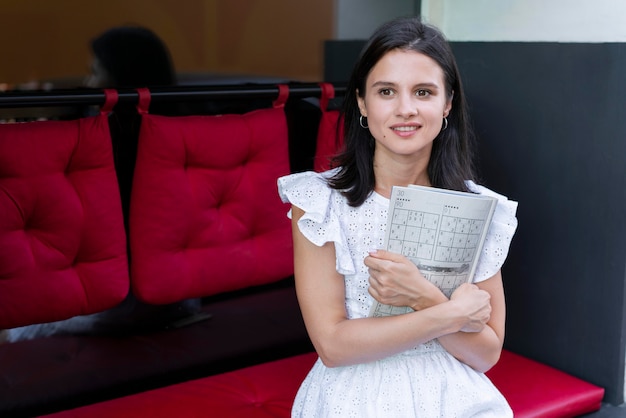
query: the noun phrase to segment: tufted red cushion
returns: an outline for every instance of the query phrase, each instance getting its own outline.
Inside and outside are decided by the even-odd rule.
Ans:
[[[328,110],[328,101],[334,97],[334,89],[331,83],[321,83],[322,93],[320,100],[320,108],[322,113],[318,129],[316,141],[316,152],[314,158],[314,170],[318,172],[322,172],[331,168],[331,160],[343,146],[343,127],[338,125],[340,122],[340,112],[337,110]]]
[[[278,177],[289,173],[287,126],[283,108],[261,109],[242,115],[171,117],[143,115],[130,208],[131,282],[136,295],[145,302],[157,304],[175,302],[185,298],[204,296],[277,281],[293,274],[292,252],[290,223],[286,216],[288,207],[279,200],[276,182]]]
[[[112,147],[106,115],[69,121],[48,121],[0,125],[0,329],[65,319],[76,315],[93,313],[110,308],[124,299],[129,287],[126,239],[123,223],[119,191],[113,164]]]

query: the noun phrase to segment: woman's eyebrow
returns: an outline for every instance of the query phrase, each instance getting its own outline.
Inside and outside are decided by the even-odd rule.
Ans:
[[[419,83],[414,86],[417,87],[424,87],[432,89],[438,89],[441,87],[436,83],[429,82],[425,82],[423,83]]]
[[[417,83],[412,87],[414,88],[418,88],[416,87],[423,88],[438,89],[440,88],[439,84],[431,82],[422,82],[421,83]],[[392,87],[397,85],[396,83],[388,81],[376,81],[370,86],[373,87]]]
[[[392,82],[386,81],[377,81],[372,84],[372,87],[386,87],[395,86],[396,84]]]

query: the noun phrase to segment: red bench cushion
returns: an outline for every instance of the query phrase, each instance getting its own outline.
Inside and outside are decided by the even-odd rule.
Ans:
[[[168,417],[173,416],[190,417],[202,415],[250,418],[289,417],[292,403],[300,384],[317,358],[316,353],[307,353],[222,374],[195,380],[51,415],[49,418],[110,417],[133,417],[137,416]],[[598,410],[604,393],[603,389],[553,368],[505,350],[499,363],[487,373],[490,378],[508,400],[516,418],[545,418],[572,417]]]
[[[130,206],[130,228],[131,280],[135,294],[144,302],[159,304],[175,302],[186,298],[206,296],[277,281],[293,274],[293,258],[283,256],[292,253],[291,229],[286,214],[289,207],[280,201],[277,190],[277,178],[290,172],[286,118],[282,108],[261,109],[242,115],[172,117],[143,115]]]
[[[509,351],[504,350],[498,363],[486,374],[507,399],[513,410],[516,418],[524,418],[539,417],[543,418],[574,417],[598,410],[604,395],[604,389],[570,375],[559,370]]]
[[[317,358],[316,353],[307,353],[230,372],[178,384],[112,400],[57,413],[45,416],[49,418],[102,418],[149,417],[154,418],[193,417],[266,418],[289,417],[293,400],[301,383]]]
[[[65,319],[76,315],[89,314],[110,308],[123,300],[129,289],[126,240],[118,185],[114,168],[110,135],[106,115],[69,121],[47,121],[0,125],[0,329]]]

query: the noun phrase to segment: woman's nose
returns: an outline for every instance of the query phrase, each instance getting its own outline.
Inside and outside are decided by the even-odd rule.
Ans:
[[[418,114],[418,107],[417,102],[412,94],[405,94],[407,93],[399,95],[397,102],[397,110],[398,114],[404,118],[408,118],[414,116]]]

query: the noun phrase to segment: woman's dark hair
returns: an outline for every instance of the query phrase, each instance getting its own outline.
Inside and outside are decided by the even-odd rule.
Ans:
[[[422,53],[435,61],[443,69],[446,95],[452,98],[452,106],[448,118],[448,127],[440,132],[433,142],[432,152],[427,170],[431,184],[435,187],[463,191],[467,191],[465,180],[474,180],[472,144],[474,140],[459,72],[451,49],[443,34],[436,28],[424,23],[418,17],[403,17],[385,23],[376,30],[364,47],[349,80],[342,110],[345,148],[334,160],[334,164],[340,167],[337,173],[329,179],[329,186],[341,191],[351,206],[360,206],[373,191],[375,184],[373,165],[374,149],[372,137],[368,129],[362,128],[359,124],[360,113],[357,102],[357,94],[364,98],[366,89],[366,80],[371,70],[386,53],[397,49]]]
[[[142,87],[167,86],[176,84],[175,73],[169,52],[162,40],[149,29],[136,26],[120,26],[108,30],[91,41],[91,48],[94,55],[100,62],[111,77],[115,87]]]

